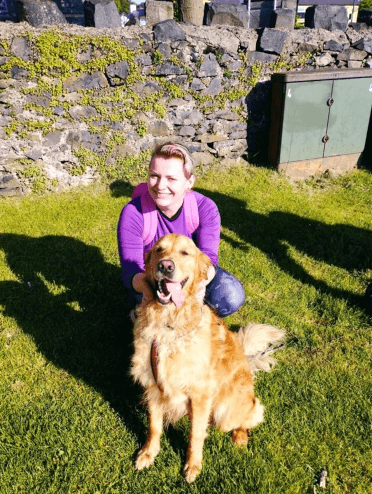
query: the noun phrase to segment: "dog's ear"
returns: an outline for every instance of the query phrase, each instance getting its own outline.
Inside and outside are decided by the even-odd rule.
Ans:
[[[145,265],[147,266],[150,262],[152,253],[152,249],[146,253],[145,256]]]
[[[208,272],[209,268],[212,264],[210,259],[207,255],[200,251],[197,265],[198,267],[197,277],[200,281],[205,280],[208,278]]]

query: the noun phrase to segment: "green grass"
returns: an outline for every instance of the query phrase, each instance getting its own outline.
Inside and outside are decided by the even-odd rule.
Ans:
[[[287,330],[288,347],[277,354],[279,363],[272,373],[257,375],[256,392],[266,407],[265,422],[251,432],[248,448],[237,449],[228,435],[211,427],[205,443],[203,471],[192,486],[187,485],[182,476],[189,426],[187,418],[167,430],[162,439],[162,448],[154,466],[143,472],[134,471],[134,457],[146,438],[147,420],[141,401],[141,390],[131,382],[128,371],[132,342],[119,275],[116,241],[116,226],[120,210],[129,199],[130,187],[117,183],[109,188],[99,184],[83,190],[0,201],[0,493],[183,493],[300,493],[372,493],[372,382],[371,361],[372,339],[371,322],[361,307],[365,287],[372,278],[372,177],[368,171],[360,170],[337,179],[323,178],[293,185],[275,172],[247,165],[227,172],[211,172],[197,182],[197,189],[214,199],[220,209],[222,220],[220,264],[242,280],[248,297],[243,307],[226,321],[233,330],[250,321],[271,323]],[[327,489],[319,488],[319,477],[323,467],[328,470]]]

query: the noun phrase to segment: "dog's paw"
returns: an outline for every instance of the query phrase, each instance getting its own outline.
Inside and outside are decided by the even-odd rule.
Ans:
[[[248,442],[248,438],[247,431],[243,429],[237,429],[232,431],[232,441],[239,446],[243,446],[247,444]]]
[[[191,465],[188,463],[186,463],[184,469],[185,480],[189,483],[193,482],[201,471],[201,466],[195,465]]]
[[[136,461],[135,466],[137,470],[141,470],[147,468],[153,464],[156,455],[150,454],[150,452],[146,449],[142,449],[138,454]]]

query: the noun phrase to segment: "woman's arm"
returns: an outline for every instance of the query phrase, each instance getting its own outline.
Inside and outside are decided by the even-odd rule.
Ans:
[[[119,254],[122,271],[122,278],[125,286],[129,289],[133,288],[138,291],[133,284],[134,278],[144,270],[144,251],[142,238],[143,224],[143,217],[140,208],[140,199],[136,199],[126,205],[123,209],[120,216],[118,226],[118,244]],[[139,288],[139,282],[140,278],[137,277],[137,287]]]
[[[193,236],[196,244],[200,250],[206,254],[210,259],[214,267],[218,264],[218,252],[220,236],[221,222],[220,215],[217,206],[211,199],[196,192],[194,192],[197,199],[199,215],[199,226]]]

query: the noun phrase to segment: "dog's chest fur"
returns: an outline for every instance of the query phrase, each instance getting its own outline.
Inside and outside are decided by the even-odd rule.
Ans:
[[[155,383],[168,395],[178,392],[186,392],[208,385],[211,359],[211,326],[210,322],[211,316],[210,310],[205,306],[196,305],[184,313],[170,310],[166,307],[155,311],[151,306],[144,308],[135,330],[135,350],[132,362],[132,374],[146,389]],[[151,363],[151,348],[154,343],[156,350],[155,362]],[[156,365],[157,382],[153,372],[153,365]],[[203,381],[200,381],[200,376],[203,376]]]

